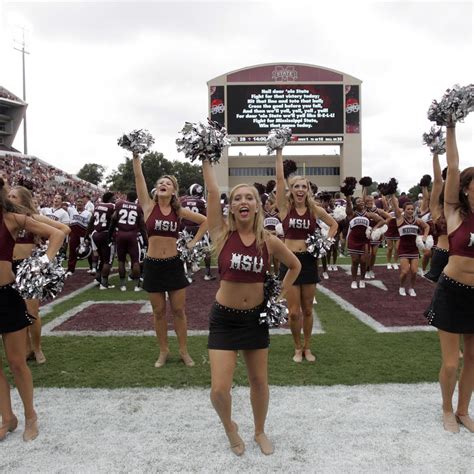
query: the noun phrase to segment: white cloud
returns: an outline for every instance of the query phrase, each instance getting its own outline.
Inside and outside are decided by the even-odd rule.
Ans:
[[[75,172],[86,162],[102,163],[112,170],[123,158],[124,152],[116,146],[116,139],[121,133],[137,127],[149,128],[157,138],[156,148],[170,158],[178,157],[174,141],[184,122],[202,120],[207,114],[207,80],[226,72],[255,64],[286,61],[314,64],[346,72],[362,80],[363,173],[380,181],[396,175],[405,189],[414,184],[431,166],[428,150],[421,145],[421,134],[430,128],[425,114],[432,99],[440,97],[446,88],[457,82],[464,84],[472,82],[472,5],[468,3],[442,2],[368,2],[324,4],[313,2],[234,2],[72,3],[30,3],[5,3],[1,24],[2,85],[21,96],[21,56],[11,46],[8,19],[15,15],[30,23],[32,34],[30,42],[31,55],[27,57],[27,84],[29,151],[70,172]],[[472,120],[470,116],[465,124],[459,127],[458,142],[462,167],[473,163]],[[20,132],[14,145],[21,149],[23,138]]]

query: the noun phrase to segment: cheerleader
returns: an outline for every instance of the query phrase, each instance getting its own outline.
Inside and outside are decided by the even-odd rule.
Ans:
[[[263,206],[264,210],[264,219],[263,223],[264,229],[273,235],[277,236],[277,230],[281,225],[278,212],[275,201],[276,197],[275,192],[271,191],[266,200]],[[278,275],[279,269],[279,263],[277,259],[273,256],[272,260],[274,273]]]
[[[400,236],[399,236],[396,219],[395,212],[393,208],[393,202],[387,199],[385,195],[381,197],[384,209],[390,216],[390,218],[387,222],[387,230],[384,235],[387,246],[386,258],[387,262],[387,269],[389,270],[393,269],[398,271],[398,248]]]
[[[165,366],[169,353],[166,313],[166,293],[168,294],[179,346],[179,354],[186,366],[191,367],[195,365],[187,350],[187,324],[185,312],[185,288],[190,284],[186,277],[183,264],[177,252],[176,243],[178,236],[179,220],[184,218],[199,225],[199,229],[188,245],[190,249],[202,238],[207,229],[206,217],[200,214],[181,207],[178,195],[179,187],[175,176],[165,175],[156,182],[153,200],[149,196],[138,153],[133,154],[133,167],[139,202],[144,214],[148,236],[148,253],[144,260],[143,277],[143,289],[148,292],[153,311],[156,335],[161,352],[154,366],[158,368]]]
[[[415,209],[413,203],[406,201],[403,206],[403,214],[400,209],[397,198],[393,194],[392,200],[395,211],[397,226],[400,237],[398,252],[400,261],[400,282],[399,295],[403,296],[407,296],[406,285],[408,280],[408,296],[416,297],[415,286],[416,278],[418,267],[419,253],[417,239],[421,231],[423,235],[422,239],[424,243],[429,233],[429,226],[420,219],[415,217]]]
[[[8,195],[8,199],[17,206],[21,206],[23,212],[38,221],[56,228],[62,231],[65,235],[69,234],[71,230],[69,226],[39,214],[34,204],[31,192],[26,188],[19,185],[9,189]],[[28,349],[27,354],[27,359],[33,356],[39,365],[47,362],[41,347],[41,319],[39,315],[39,309],[40,301],[37,299],[27,299],[25,301],[28,313],[34,318],[32,324],[27,329],[28,334],[27,345]],[[30,257],[39,240],[35,234],[23,230],[18,233],[13,251],[13,258],[12,267],[15,274],[18,267],[26,258]]]
[[[318,217],[329,227],[328,238],[334,238],[338,229],[338,224],[324,209],[316,205],[313,199],[309,181],[305,177],[295,176],[289,179],[289,193],[286,195],[283,165],[282,150],[278,149],[276,154],[277,200],[277,205],[284,232],[285,244],[297,257],[301,263],[301,271],[293,285],[287,293],[290,326],[295,346],[293,362],[301,363],[304,356],[308,362],[315,362],[316,358],[312,353],[310,347],[313,324],[313,301],[318,280],[317,259],[307,251],[307,247],[305,241],[309,235],[315,232]],[[281,277],[285,276],[286,269],[285,265],[281,265],[280,272]],[[303,327],[304,342],[301,344],[301,326]],[[303,317],[303,324],[301,324],[301,313]]]
[[[367,194],[367,188],[363,187],[363,193],[364,203],[368,212],[379,215],[384,221],[383,225],[388,223],[392,220],[390,214],[381,209],[377,208],[374,197],[371,195]],[[370,243],[369,252],[370,250],[369,261],[367,266],[366,277],[368,279],[374,279],[375,277],[374,268],[378,250],[382,242],[382,234],[378,239],[370,238]],[[371,219],[370,223],[370,227],[376,228],[375,227],[377,223]]]
[[[352,261],[351,268],[352,281],[351,286],[352,289],[365,288],[365,277],[369,253],[370,236],[372,229],[370,225],[371,222],[375,223],[374,229],[383,225],[384,221],[378,214],[367,211],[363,198],[359,197],[354,199],[354,206],[350,195],[346,197],[347,201],[346,208],[347,219],[349,228],[347,238],[347,248]],[[357,275],[360,267],[360,280],[358,285],[357,281]]]
[[[418,217],[429,226],[429,235],[433,236],[434,230],[434,224],[431,213],[430,206],[430,194],[428,186],[421,186],[422,192],[422,198],[421,203],[419,207],[419,213]],[[432,253],[432,249],[431,248],[427,249],[423,249],[422,254],[422,267],[419,271],[419,273],[422,277],[424,275],[429,264],[431,259]]]
[[[424,312],[430,324],[438,328],[442,358],[442,364],[439,376],[442,398],[443,421],[444,429],[454,433],[459,432],[459,424],[464,425],[470,432],[474,432],[474,421],[469,415],[469,406],[474,387],[474,319],[473,315],[474,299],[474,167],[466,168],[461,174],[459,170],[459,159],[456,142],[455,125],[450,123],[447,128],[446,139],[447,160],[448,168],[444,194],[444,215],[446,219],[449,243],[449,260],[438,281],[430,307]],[[453,410],[453,395],[455,390],[458,370],[460,341],[462,336],[464,344],[463,366],[459,380],[457,411]]]
[[[15,279],[12,269],[13,253],[16,239],[21,231],[25,231],[44,238],[48,240],[48,246],[44,261],[53,259],[61,247],[65,238],[65,234],[59,230],[18,212],[19,208],[8,200],[4,181],[0,177],[0,328],[4,349],[8,363],[23,404],[25,417],[24,441],[31,441],[38,436],[37,416],[33,402],[33,383],[31,373],[26,363],[27,339],[27,327],[33,323],[33,318],[29,315],[24,301],[18,292],[14,287]],[[17,429],[18,421],[12,409],[10,390],[10,385],[3,371],[0,360],[0,412],[2,419],[0,427],[0,440],[4,440],[8,433]]]
[[[289,269],[283,280],[280,297],[284,297],[299,273],[300,265],[298,260],[277,237],[264,230],[262,206],[256,187],[244,184],[236,185],[230,192],[228,219],[223,217],[219,199],[219,191],[214,169],[208,161],[203,160],[203,172],[208,194],[208,215],[209,230],[217,256],[220,284],[211,312],[208,345],[211,370],[211,401],[225,429],[232,451],[239,456],[245,452],[245,444],[239,434],[237,425],[232,419],[231,391],[238,350],[242,351],[248,374],[255,429],[254,439],[264,455],[272,454],[274,449],[264,430],[269,401],[268,374],[268,357],[269,335],[268,324],[260,324],[260,314],[264,306],[264,279],[270,265],[270,259],[273,255]]]
[[[430,269],[424,276],[426,278],[434,282],[437,282],[444,268],[448,262],[449,254],[449,244],[447,232],[447,224],[444,215],[444,191],[443,176],[437,154],[433,154],[433,184],[430,199],[430,210],[434,225],[435,245],[433,248]]]

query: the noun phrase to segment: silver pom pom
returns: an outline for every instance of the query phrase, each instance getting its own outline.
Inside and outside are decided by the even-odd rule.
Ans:
[[[332,213],[332,217],[338,222],[340,222],[346,219],[347,216],[345,207],[339,205],[335,207]]]
[[[267,149],[267,153],[270,154],[275,150],[283,148],[288,142],[291,138],[292,134],[292,130],[287,127],[281,127],[283,128],[273,129],[269,132],[266,142]]]
[[[434,124],[431,128],[429,133],[424,133],[422,137],[423,139],[423,144],[425,144],[429,147],[432,154],[436,154],[440,155],[446,153],[446,147],[445,136],[441,127],[436,127]]]
[[[21,295],[25,299],[38,299],[42,301],[55,298],[63,289],[65,278],[65,271],[61,264],[63,259],[58,257],[49,262],[45,256],[45,248],[39,248],[33,252],[32,256],[21,263],[18,268],[16,278],[16,286]]]
[[[134,153],[142,154],[147,152],[155,142],[153,137],[147,130],[141,129],[137,129],[128,134],[125,134],[117,140],[118,145],[125,149],[130,151]]]
[[[177,149],[180,152],[184,152],[185,156],[192,162],[198,159],[216,163],[219,162],[223,149],[231,144],[231,140],[228,138],[226,129],[216,122],[208,120],[208,124],[186,122],[181,132],[182,138],[176,139]]]
[[[267,272],[265,276],[264,288],[265,308],[260,314],[259,323],[262,324],[266,324],[271,328],[280,326],[286,324],[288,317],[288,310],[284,304],[278,301],[281,291],[281,281],[274,275]]]
[[[209,239],[207,234],[190,249],[187,245],[194,237],[184,229],[183,231],[179,232],[179,236],[176,242],[177,250],[179,257],[183,261],[186,275],[188,281],[192,282],[192,275],[199,270],[201,261],[209,251],[210,246]]]
[[[318,258],[325,256],[335,242],[334,238],[325,237],[318,227],[313,234],[309,234],[307,239],[304,241],[307,245],[307,251],[314,256]]]
[[[428,119],[435,122],[439,125],[446,125],[452,122],[462,122],[467,115],[474,110],[474,83],[464,87],[455,84],[452,89],[447,89],[439,104],[435,99],[432,103],[428,111]]]

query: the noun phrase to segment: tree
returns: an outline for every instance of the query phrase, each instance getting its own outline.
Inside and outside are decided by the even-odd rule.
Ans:
[[[187,191],[192,184],[197,183],[203,185],[203,181],[202,172],[201,166],[192,164],[188,162],[182,162],[175,160],[173,163],[173,173],[176,177],[178,181],[180,188],[180,194],[186,194]]]
[[[77,174],[77,178],[78,177],[95,185],[97,185],[102,181],[105,171],[105,167],[101,165],[93,163],[88,163],[81,168]]]
[[[173,175],[177,178],[180,188],[181,193],[185,192],[191,184],[196,183],[203,184],[201,167],[187,162],[173,161],[167,160],[162,153],[152,152],[145,155],[142,160],[142,167],[147,187],[149,191],[154,188],[157,180],[164,175]],[[131,158],[125,158],[125,163],[122,163],[106,178],[111,190],[121,192],[127,192],[132,189],[135,189],[135,182]]]
[[[162,153],[152,152],[145,155],[142,159],[142,168],[148,190],[153,189],[158,178],[165,174],[173,174],[173,164],[169,160],[165,159]],[[118,165],[117,170],[115,170],[108,176],[106,180],[109,185],[111,190],[121,192],[127,192],[132,189],[135,189],[135,180],[133,170],[132,158],[125,157],[125,162]]]

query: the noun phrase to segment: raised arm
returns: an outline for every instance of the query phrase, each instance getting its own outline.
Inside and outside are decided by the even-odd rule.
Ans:
[[[152,200],[150,199],[145,179],[143,173],[142,167],[139,155],[135,152],[133,155],[133,169],[135,177],[135,183],[138,197],[140,205],[144,212],[145,216],[148,216],[152,209],[154,204]]]
[[[281,219],[285,219],[287,212],[286,185],[286,181],[284,176],[283,161],[282,149],[276,149],[276,160],[275,164],[276,172],[276,205],[278,209]]]
[[[354,214],[352,200],[352,196],[350,196],[346,195],[346,213],[347,219],[351,219],[352,218]]]
[[[456,140],[455,125],[454,123],[447,126],[446,135],[446,145],[447,165],[448,165],[444,196],[444,211],[446,219],[455,214],[455,211],[459,203],[459,182],[460,178],[458,150]]]
[[[430,199],[429,206],[432,217],[435,221],[440,215],[441,208],[440,210],[439,200],[442,190],[443,184],[441,167],[440,164],[438,154],[434,153],[433,156],[433,184]]]
[[[421,213],[425,213],[429,210],[430,196],[430,191],[429,193],[428,187],[424,186],[422,187],[421,188],[423,197],[422,198],[422,202],[420,208]]]
[[[399,206],[399,202],[397,197],[394,195],[392,195],[391,198],[393,209],[397,221],[402,218],[402,212]]]
[[[224,218],[222,214],[222,210],[220,202],[220,195],[215,170],[208,160],[203,160],[202,165],[203,175],[208,193],[207,198],[207,225],[212,239],[215,239],[226,226]]]

